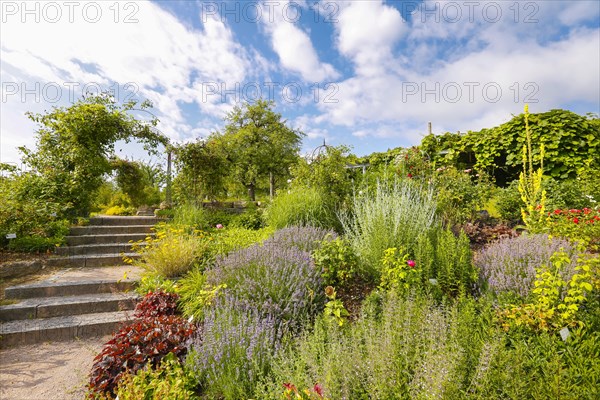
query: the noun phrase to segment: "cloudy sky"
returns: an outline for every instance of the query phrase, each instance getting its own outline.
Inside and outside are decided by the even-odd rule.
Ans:
[[[418,144],[430,120],[436,133],[475,130],[500,124],[521,112],[526,102],[534,113],[561,107],[582,114],[600,111],[600,1],[390,1],[368,0],[336,1],[121,1],[117,2],[1,1],[1,5],[0,44],[1,109],[0,114],[0,162],[19,162],[18,146],[33,146],[35,126],[23,115],[27,111],[39,112],[72,103],[85,92],[112,91],[118,100],[151,99],[162,132],[181,143],[223,128],[223,118],[236,102],[254,100],[260,97],[273,100],[289,125],[305,131],[304,152],[324,142],[351,145],[355,153],[361,155],[394,147]],[[121,155],[137,155],[135,147],[127,147]]]

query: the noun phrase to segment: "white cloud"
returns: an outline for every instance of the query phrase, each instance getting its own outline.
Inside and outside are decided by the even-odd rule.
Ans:
[[[152,100],[160,120],[159,129],[175,139],[185,138],[190,129],[180,107],[185,103],[196,103],[200,112],[221,117],[228,106],[221,104],[221,96],[202,96],[202,89],[208,83],[223,82],[230,88],[254,72],[249,52],[237,43],[231,30],[220,20],[208,18],[200,30],[187,27],[174,16],[151,2],[137,2],[137,11],[133,16],[138,22],[125,24],[124,19],[131,10],[122,9],[116,23],[112,3],[97,3],[102,7],[101,18],[96,24],[85,20],[76,7],[71,24],[65,9],[59,23],[50,23],[43,16],[37,24],[31,15],[25,24],[21,22],[21,14],[3,16],[1,49],[2,63],[0,74],[3,84],[23,84],[28,90],[52,82],[65,89],[58,105],[69,104],[68,85],[72,82],[78,85],[75,98],[79,97],[82,86],[92,82],[102,85],[103,89],[115,88],[114,81],[121,85],[132,83],[140,97]],[[21,92],[2,100],[2,159],[16,160],[11,146],[13,142],[29,141],[33,135],[32,126],[20,116],[27,110],[38,108],[29,95],[23,102]],[[47,96],[42,95],[41,103],[47,106]]]
[[[321,62],[309,35],[296,25],[299,15],[306,11],[306,5],[305,1],[291,2],[286,0],[279,2],[272,2],[262,3],[263,25],[270,38],[272,48],[278,56],[281,66],[286,70],[299,75],[305,82],[321,82],[325,80],[338,78],[339,74],[331,64]],[[300,6],[296,13],[292,10]]]
[[[408,30],[408,26],[396,8],[386,5],[381,1],[351,1],[343,3],[336,26],[337,32],[337,47],[341,54],[349,58],[354,62],[357,74],[368,75],[374,75],[381,72],[383,66],[391,61],[393,47]]]
[[[498,37],[484,50],[469,54],[440,66],[430,73],[422,73],[417,70],[407,71],[403,77],[388,73],[375,76],[356,76],[339,83],[338,97],[345,100],[339,103],[323,103],[319,105],[324,112],[323,118],[333,123],[350,127],[358,124],[361,128],[354,133],[358,136],[386,136],[375,128],[364,130],[363,125],[388,124],[393,121],[422,127],[429,121],[450,131],[477,129],[493,126],[506,120],[513,113],[521,113],[524,101],[531,103],[541,111],[559,107],[574,101],[587,101],[593,104],[600,103],[598,88],[600,84],[598,49],[600,45],[600,30],[589,30],[581,29],[560,41],[543,46],[532,41],[512,42],[510,46],[503,43],[504,37]],[[473,98],[468,97],[472,86]],[[502,90],[501,94],[494,91],[498,87]]]

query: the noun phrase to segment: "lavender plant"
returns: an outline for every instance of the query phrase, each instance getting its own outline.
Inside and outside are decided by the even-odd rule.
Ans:
[[[201,386],[205,388],[204,394],[212,398],[239,399],[247,396],[253,391],[252,384],[262,378],[268,371],[272,357],[278,347],[281,337],[281,331],[277,330],[275,317],[250,310],[241,310],[235,298],[227,296],[219,300],[220,304],[209,311],[204,321],[202,337],[198,336],[191,345],[191,351],[187,361]]]
[[[206,271],[206,285],[223,286],[222,295],[215,299],[216,305],[206,310],[202,337],[197,337],[191,348],[190,364],[206,394],[212,398],[238,399],[250,396],[255,383],[266,375],[270,367],[272,358],[286,334],[297,331],[323,308],[324,298],[322,287],[321,271],[314,267],[309,251],[328,233],[315,228],[289,228],[263,243],[218,257],[213,267]]]
[[[506,292],[511,292],[526,299],[532,289],[536,274],[535,269],[543,265],[549,265],[551,256],[562,248],[571,257],[571,263],[567,265],[559,272],[563,280],[568,282],[575,272],[577,256],[577,245],[560,238],[551,238],[545,234],[536,234],[534,235],[524,235],[514,238],[502,239],[490,245],[475,256],[475,263],[480,271],[480,286],[488,289],[495,294]]]
[[[291,246],[310,253],[318,248],[321,241],[327,238],[330,240],[337,238],[337,234],[333,231],[311,226],[293,226],[278,230],[267,242],[270,243],[276,243],[287,247]]]
[[[256,310],[263,315],[272,315],[280,321],[294,325],[298,325],[321,309],[324,299],[322,292],[322,280],[320,272],[314,266],[309,253],[294,247],[287,247],[278,242],[267,241],[261,246],[255,246],[232,253],[228,256],[217,259],[216,266],[207,272],[207,284],[212,285],[226,284],[228,293],[234,298],[239,309],[246,310]]]

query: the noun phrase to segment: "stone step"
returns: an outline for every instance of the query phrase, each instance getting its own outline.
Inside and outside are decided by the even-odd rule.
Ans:
[[[4,306],[0,306],[0,321],[3,322],[28,319],[44,318],[48,318],[73,315],[120,311],[133,309],[139,296],[134,292],[128,293],[112,293],[90,294],[74,296],[33,298],[25,299],[18,303]]]
[[[119,280],[89,279],[91,280],[50,282],[48,281],[38,282],[13,286],[5,288],[5,299],[25,299],[46,297],[67,296],[74,296],[91,294],[112,293],[128,291],[133,290],[138,282],[131,280]]]
[[[153,216],[98,216],[90,218],[89,222],[89,226],[118,226],[137,225],[152,226],[156,224],[162,220]]]
[[[70,232],[70,236],[89,235],[108,235],[133,234],[135,233],[140,234],[147,233],[151,233],[153,225],[117,225],[115,226],[109,225],[105,226],[79,226],[71,227]]]
[[[121,324],[132,318],[132,312],[128,311],[118,311],[116,312],[87,314],[38,319],[14,321],[0,324],[0,347],[6,347],[18,345],[32,344],[49,341],[55,341],[72,340],[75,338],[81,338],[102,336],[114,333],[119,328]]]
[[[69,246],[73,246],[93,244],[104,244],[127,243],[130,241],[137,242],[135,241],[145,240],[146,237],[155,237],[155,232],[149,233],[144,232],[144,233],[111,234],[91,235],[66,236],[66,241]]]
[[[105,244],[91,244],[72,246],[56,247],[56,254],[60,256],[69,256],[88,255],[109,254],[118,255],[121,253],[132,253],[132,243],[107,243]],[[143,242],[139,244],[143,246],[147,244]]]
[[[124,263],[123,257],[127,257],[135,260],[141,256],[137,253],[131,253],[115,254],[76,255],[67,257],[52,257],[47,259],[46,264],[52,267],[78,267],[85,268],[120,265]]]

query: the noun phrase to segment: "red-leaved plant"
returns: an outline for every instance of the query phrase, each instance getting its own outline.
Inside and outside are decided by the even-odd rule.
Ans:
[[[148,294],[136,307],[135,313],[136,319],[121,328],[95,358],[90,375],[88,398],[106,397],[111,398],[121,377],[126,372],[135,373],[149,363],[154,367],[160,363],[161,359],[169,353],[173,353],[181,360],[187,351],[186,344],[197,328],[179,316],[176,307],[177,295],[159,292]]]

